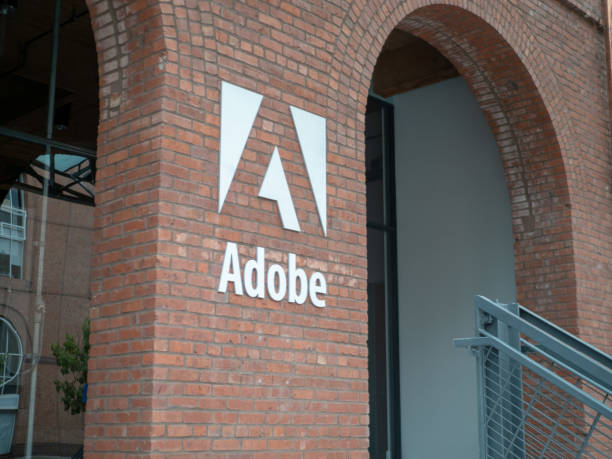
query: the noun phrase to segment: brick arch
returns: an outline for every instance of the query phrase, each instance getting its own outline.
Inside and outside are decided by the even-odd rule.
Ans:
[[[145,422],[151,419],[155,403],[152,386],[149,382],[154,371],[154,351],[150,343],[155,333],[155,316],[146,309],[154,303],[155,290],[147,283],[143,272],[154,270],[159,262],[151,243],[151,235],[156,233],[158,208],[143,198],[161,182],[159,165],[164,155],[162,128],[165,83],[168,78],[167,59],[168,49],[161,4],[157,2],[98,0],[84,0],[89,10],[98,59],[99,93],[99,113],[93,253],[92,261],[90,358],[88,368],[88,396],[84,444],[85,453],[90,457],[98,457],[110,452],[119,456],[127,451],[137,451],[142,454],[150,453],[152,446],[132,437],[144,437],[148,431],[141,427],[127,427],[128,423]],[[129,402],[126,396],[137,394],[138,400]],[[137,269],[141,274],[132,274]]]
[[[360,113],[364,113],[365,102],[375,62],[387,36],[394,27],[399,27],[429,42],[452,62],[471,87],[487,119],[497,142],[504,167],[511,203],[515,244],[515,268],[518,300],[553,318],[567,328],[577,331],[577,306],[575,265],[573,253],[570,194],[563,151],[575,151],[571,134],[558,138],[557,132],[568,132],[567,126],[560,125],[566,117],[558,116],[556,125],[544,100],[557,110],[563,109],[556,99],[555,81],[551,79],[541,92],[529,69],[506,39],[482,17],[474,13],[479,2],[470,2],[473,12],[453,5],[430,4],[424,1],[400,2],[395,8],[380,9],[364,5],[361,18],[357,19],[353,35],[363,37],[356,47],[350,38],[346,43],[353,43],[352,50],[337,53],[347,57],[340,67],[359,83],[359,88],[350,88],[358,94]],[[485,18],[489,12],[483,5],[481,13]],[[499,18],[494,23],[501,23]]]
[[[122,113],[133,108],[144,101],[136,97],[146,90],[147,79],[164,78],[165,65],[167,58],[167,38],[162,29],[164,21],[160,4],[156,1],[147,3],[134,0],[126,2],[114,2],[110,0],[84,0],[90,13],[91,24],[96,45],[99,74],[100,118],[101,132],[105,129],[104,122]],[[153,71],[147,77],[136,70]],[[151,62],[150,58],[157,56],[156,62]]]

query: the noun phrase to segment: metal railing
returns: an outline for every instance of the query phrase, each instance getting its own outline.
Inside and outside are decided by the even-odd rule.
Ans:
[[[455,339],[455,346],[471,348],[477,360],[477,371],[480,431],[480,458],[612,458],[612,358],[518,304],[501,304],[479,296],[475,298],[476,316],[476,336],[472,338]]]

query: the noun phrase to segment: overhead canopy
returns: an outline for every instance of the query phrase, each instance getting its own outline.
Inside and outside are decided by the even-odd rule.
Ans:
[[[17,2],[15,9],[10,10],[4,21],[4,39],[0,44],[0,129],[5,130],[0,133],[0,201],[4,199],[10,187],[15,185],[22,174],[28,174],[33,170],[40,175],[51,164],[44,145],[37,141],[7,134],[6,130],[41,139],[46,137],[53,32],[54,2]],[[85,159],[95,153],[98,119],[98,108],[97,59],[88,10],[80,0],[63,0],[59,32],[53,131],[52,139],[65,145],[71,145],[85,150],[87,154],[83,155],[56,145],[51,150],[55,155],[55,171],[60,174],[89,167],[89,173],[79,173],[79,180],[92,181],[96,162]],[[40,188],[40,181],[34,174],[24,181],[32,186]],[[63,186],[73,180],[64,178]],[[63,191],[55,196],[62,198]],[[61,179],[58,175],[57,182],[62,184]]]

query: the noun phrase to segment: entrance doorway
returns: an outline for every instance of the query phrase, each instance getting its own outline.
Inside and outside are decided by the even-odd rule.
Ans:
[[[493,135],[475,97],[466,83],[453,68],[428,77],[418,72],[420,80],[399,84],[376,73],[387,68],[376,65],[375,82],[388,81],[384,100],[373,94],[369,99],[366,115],[366,168],[368,231],[368,264],[370,383],[370,453],[372,458],[472,458],[478,456],[478,426],[475,365],[471,356],[453,349],[452,339],[473,334],[473,296],[481,294],[507,302],[515,301],[514,256],[510,201],[501,158]],[[425,46],[415,37],[409,37],[421,51]],[[446,60],[431,47],[439,63]]]
[[[399,396],[398,328],[397,323],[397,269],[395,181],[394,162],[393,105],[370,96],[366,112],[366,157],[368,272],[368,319],[370,414],[370,457],[384,459],[391,450],[399,455],[401,441],[398,427],[400,423]]]

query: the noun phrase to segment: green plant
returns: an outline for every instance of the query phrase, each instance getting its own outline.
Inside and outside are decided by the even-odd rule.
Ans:
[[[51,349],[62,374],[65,378],[55,380],[54,383],[57,392],[62,394],[62,401],[64,404],[64,409],[72,414],[77,414],[85,411],[85,401],[84,392],[87,381],[87,368],[90,346],[89,342],[90,328],[90,322],[87,318],[82,325],[82,343],[69,334],[66,334],[66,339],[63,344],[57,343],[51,345]]]

